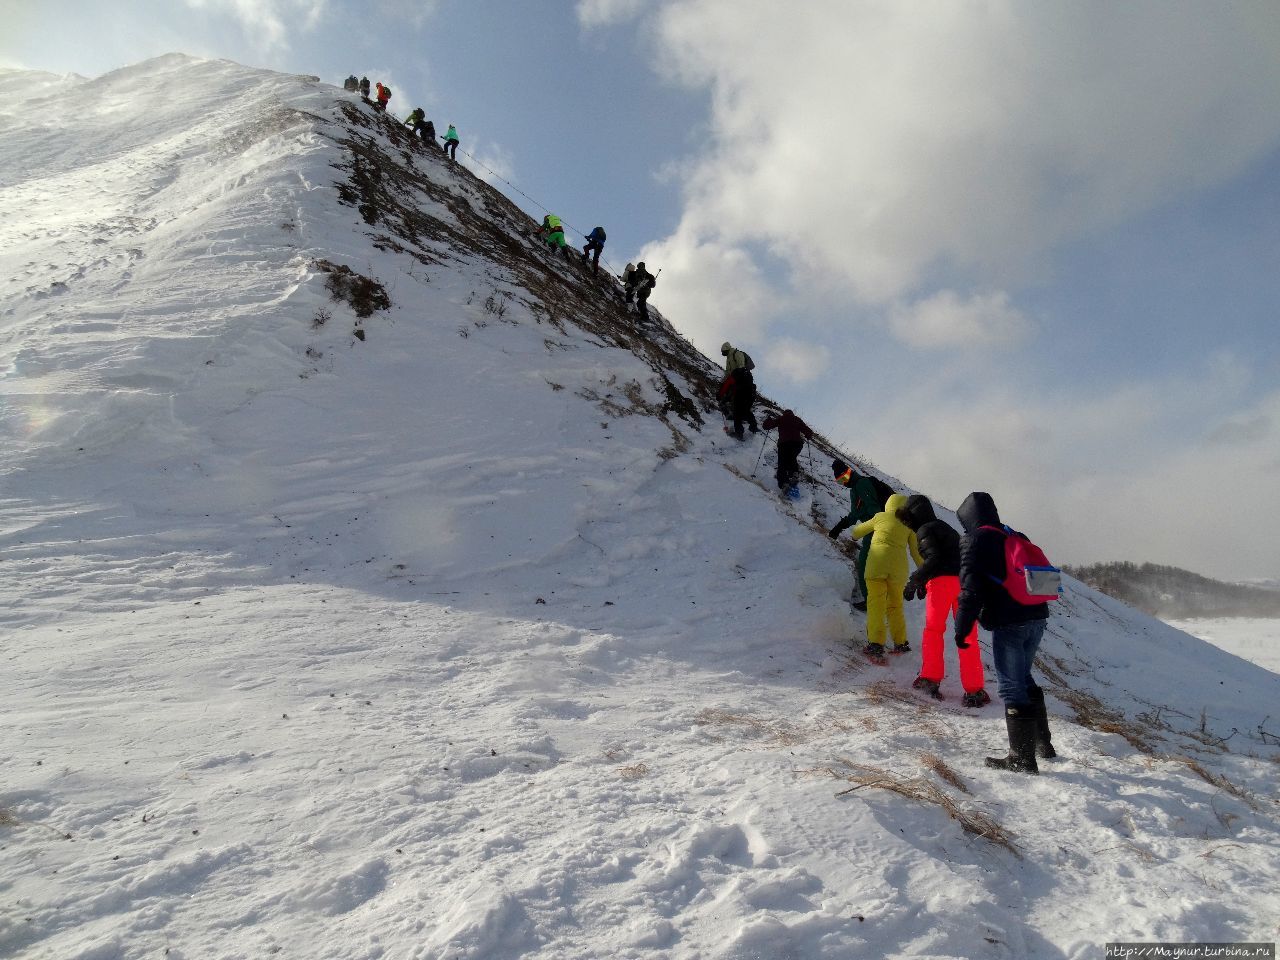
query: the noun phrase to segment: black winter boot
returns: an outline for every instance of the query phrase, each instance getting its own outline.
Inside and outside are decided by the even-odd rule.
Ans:
[[[1038,769],[1035,752],[1037,723],[1032,705],[1027,704],[1005,705],[1006,725],[1010,748],[1008,756],[1003,758],[988,757],[984,760],[988,767],[1015,772],[1038,774]]]
[[[1043,689],[1037,686],[1033,686],[1028,690],[1030,702],[1036,721],[1036,753],[1039,758],[1046,759],[1052,759],[1058,757],[1052,742],[1047,717],[1047,712]]]

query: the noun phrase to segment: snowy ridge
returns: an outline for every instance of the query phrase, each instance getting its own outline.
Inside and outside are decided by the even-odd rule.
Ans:
[[[662,317],[640,330],[602,279],[554,258],[524,236],[532,222],[501,195],[331,86],[231,64],[170,55],[90,81],[0,71],[0,443],[5,722],[0,743],[0,954],[27,957],[601,958],[1095,957],[1106,940],[1269,940],[1275,937],[1279,677],[1076,584],[1052,620],[1043,659],[1060,760],[1037,779],[991,776],[980,759],[1004,744],[999,707],[962,711],[953,675],[941,706],[911,694],[914,654],[877,669],[849,651],[848,562],[820,532],[846,510],[820,458],[796,505],[771,493],[772,455],[724,437],[710,399],[716,371]],[[867,771],[941,791],[959,814],[872,785],[843,794]],[[329,288],[362,277],[391,304],[364,317]],[[973,834],[983,814],[1003,832]],[[907,608],[914,643],[923,611]]]

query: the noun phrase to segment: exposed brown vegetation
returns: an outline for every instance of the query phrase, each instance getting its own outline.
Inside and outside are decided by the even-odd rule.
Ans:
[[[906,778],[882,769],[841,758],[834,765],[803,772],[823,774],[855,785],[839,792],[836,796],[843,796],[867,787],[885,790],[910,799],[939,806],[968,833],[980,837],[1005,849],[1019,857],[1021,853],[1014,841],[1013,835],[987,813],[963,805],[940,787],[925,778]]]
[[[359,318],[366,318],[372,315],[375,310],[388,310],[391,303],[384,287],[378,281],[355,272],[349,267],[322,259],[314,262],[317,268],[327,274],[326,288],[334,302],[345,302],[351,306]]]

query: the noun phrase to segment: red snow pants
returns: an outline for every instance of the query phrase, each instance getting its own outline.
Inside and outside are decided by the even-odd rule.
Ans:
[[[940,683],[945,675],[943,650],[948,616],[955,616],[961,584],[958,576],[944,575],[931,578],[926,585],[925,621],[922,642],[922,665],[920,677]],[[976,623],[967,639],[968,648],[958,649],[961,684],[966,693],[976,692],[984,688],[984,676],[977,636],[978,629]]]

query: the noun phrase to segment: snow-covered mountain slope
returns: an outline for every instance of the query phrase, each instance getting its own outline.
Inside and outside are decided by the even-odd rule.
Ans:
[[[612,281],[553,257],[526,236],[533,222],[492,189],[335,88],[306,79],[171,55],[89,81],[0,71],[0,544],[4,671],[0,676],[0,955],[25,957],[592,958],[1096,957],[1107,940],[1274,940],[1280,906],[1276,782],[1279,677],[1075,584],[1053,617],[1042,660],[1059,753],[1039,778],[993,775],[981,761],[1005,743],[999,706],[963,711],[951,676],[942,705],[913,695],[914,654],[877,668],[850,652],[849,562],[821,532],[845,511],[820,443],[798,504],[771,493],[772,450],[724,437],[712,401],[716,370],[658,316],[644,328],[618,302]]]

